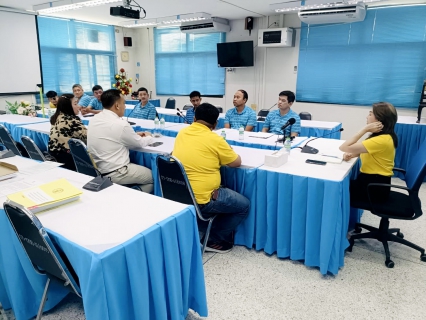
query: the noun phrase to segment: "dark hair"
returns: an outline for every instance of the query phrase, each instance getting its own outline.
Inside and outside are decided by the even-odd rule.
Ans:
[[[397,112],[395,108],[391,103],[385,102],[379,102],[373,104],[373,109],[372,111],[376,119],[383,124],[383,129],[379,132],[371,134],[367,139],[384,134],[388,134],[392,137],[394,146],[396,149],[398,145],[398,139],[396,134],[394,130],[395,125],[398,119]]]
[[[110,89],[105,91],[104,91],[102,95],[101,96],[101,101],[103,108],[110,109],[121,97],[121,93],[119,90],[115,89]]]
[[[82,86],[79,84],[74,84],[72,87],[73,90],[75,87],[79,87],[80,88],[83,90]]]
[[[138,96],[138,92],[137,91],[133,91],[131,94],[131,96]]]
[[[236,91],[241,91],[239,92],[243,93],[243,98],[247,100],[246,101],[248,100],[248,95],[246,91],[242,89],[240,89]]]
[[[217,108],[214,106],[208,103],[203,103],[195,109],[195,116],[196,120],[200,120],[204,121],[213,126],[215,125],[219,116],[219,112]]]
[[[279,93],[279,96],[286,96],[287,98],[288,103],[293,103],[295,100],[295,94],[291,91],[283,91]]]
[[[189,96],[190,98],[191,99],[195,97],[197,97],[201,98],[201,95],[199,91],[192,91]]]
[[[148,90],[144,87],[140,87],[137,91],[138,93],[144,91],[148,94]]]
[[[103,90],[103,89],[100,85],[96,85],[92,88],[92,92],[99,90]]]
[[[66,115],[75,115],[74,110],[72,104],[72,100],[75,96],[72,94],[64,94],[59,97],[57,105],[55,114],[50,118],[50,122],[53,126],[55,124],[57,119],[61,112],[62,113]]]
[[[57,96],[57,93],[54,91],[49,91],[46,93],[46,97],[49,98],[53,98]]]

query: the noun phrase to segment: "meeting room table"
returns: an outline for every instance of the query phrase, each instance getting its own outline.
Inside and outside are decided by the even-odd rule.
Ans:
[[[3,124],[8,130],[11,133],[15,127],[29,124],[40,123],[44,123],[49,121],[50,120],[46,119],[35,117],[21,115],[11,114],[3,114],[5,115],[0,115],[0,124]]]
[[[79,279],[86,319],[184,319],[190,307],[202,316],[207,316],[207,307],[204,276],[198,231],[194,207],[181,204],[114,184],[100,192],[84,191],[79,200],[47,211],[37,213],[37,217],[43,225],[54,242],[62,249],[74,268]],[[13,230],[2,207],[0,211],[0,301],[5,309],[13,308],[16,319],[30,319],[37,313],[47,278],[34,271]],[[20,171],[27,170],[35,174],[17,177],[19,183],[38,185],[64,177],[79,189],[93,178],[60,167],[38,173],[36,161],[16,156],[2,160],[17,166]],[[52,283],[44,311],[49,310],[59,303],[70,291]],[[0,200],[3,205],[7,192],[4,182],[0,182]],[[15,185],[9,180],[8,188]]]
[[[153,104],[155,107],[159,107],[161,106],[160,103],[160,99],[149,99],[149,102]],[[133,105],[133,106],[138,104],[141,101],[137,100],[126,100],[125,103],[127,105]]]
[[[421,144],[426,138],[426,118],[422,117],[420,123],[416,123],[417,117],[413,116],[398,116],[398,120],[395,126],[395,132],[398,138],[398,146],[396,150],[395,159],[395,167],[400,168],[406,170],[411,160],[419,149]],[[399,172],[395,172],[395,176],[404,179],[404,175]],[[426,150],[424,150],[424,155],[426,158]]]

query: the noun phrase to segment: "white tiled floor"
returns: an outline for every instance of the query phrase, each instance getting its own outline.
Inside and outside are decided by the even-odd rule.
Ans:
[[[385,268],[382,244],[374,240],[356,242],[352,253],[346,253],[345,264],[337,276],[322,276],[316,268],[309,268],[298,262],[266,255],[263,251],[248,250],[244,247],[236,247],[228,254],[217,254],[205,253],[204,262],[209,312],[209,319],[215,320],[236,319],[408,319],[425,319],[426,293],[426,263],[419,260],[420,254],[416,251],[396,243],[390,243],[391,258],[396,263],[393,269]],[[391,221],[391,227],[400,227],[406,239],[426,248],[426,182],[420,192],[425,215],[414,221]],[[85,319],[81,300],[70,295],[60,305],[50,312],[45,313],[42,319]],[[378,226],[379,218],[365,211],[363,218],[364,223]],[[186,320],[197,320],[202,319],[191,311]],[[393,179],[393,183],[405,184],[397,179]]]

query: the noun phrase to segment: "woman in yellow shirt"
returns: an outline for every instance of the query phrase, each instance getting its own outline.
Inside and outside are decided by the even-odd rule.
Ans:
[[[360,157],[361,161],[361,165],[360,172],[356,180],[351,181],[350,188],[351,199],[359,201],[368,201],[367,185],[371,183],[383,183],[390,184],[394,166],[395,150],[398,144],[398,140],[394,130],[395,125],[397,121],[397,112],[395,108],[392,104],[385,102],[374,103],[372,109],[367,117],[367,125],[363,128],[354,136],[346,141],[341,145],[340,150],[345,152],[344,157],[345,162],[354,157]],[[390,191],[390,187],[372,187],[368,190],[375,201],[383,201],[387,199]],[[365,140],[358,142],[359,139],[367,133],[371,133]]]

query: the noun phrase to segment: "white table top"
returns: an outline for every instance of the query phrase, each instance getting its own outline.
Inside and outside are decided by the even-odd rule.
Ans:
[[[417,117],[413,116],[398,116],[398,119],[397,123],[401,124],[405,124],[422,125],[426,125],[426,117],[421,117],[420,122],[419,124],[416,123],[417,119]]]
[[[97,254],[121,244],[161,221],[183,210],[188,206],[118,185],[112,186],[99,192],[92,192],[82,189],[82,185],[94,178],[65,169],[57,168],[41,174],[36,174],[25,178],[36,180],[39,184],[46,183],[61,178],[65,178],[75,186],[83,190],[80,200],[37,214],[37,216],[43,225],[50,230],[59,234],[71,241]],[[36,162],[32,160],[15,156],[1,161],[14,164],[19,168],[32,167]],[[7,199],[3,196],[0,200],[2,204]],[[12,179],[2,183],[12,183]]]
[[[5,123],[5,122],[16,125],[23,124],[38,123],[47,122],[50,120],[45,118],[40,118],[27,116],[11,114],[3,114],[5,115],[0,115],[0,123]]]
[[[30,130],[47,134],[50,134],[51,125],[50,122],[41,122],[43,123],[38,123],[23,125],[20,127]]]
[[[341,181],[349,174],[351,169],[356,162],[357,158],[352,159],[348,162],[344,161],[339,164],[327,163],[325,166],[305,163],[306,159],[311,159],[315,160],[315,155],[301,153],[301,149],[297,148],[291,150],[287,163],[277,168],[265,166],[260,167],[261,170],[276,171],[274,172],[285,173],[294,175],[320,179],[324,180]],[[338,148],[345,140],[326,139],[320,138],[309,143],[309,146],[319,149],[319,154],[338,155],[344,154]]]
[[[331,122],[325,121],[305,120],[301,120],[301,127],[310,128],[328,129],[329,130],[333,129],[337,126],[341,124],[340,122]]]
[[[156,107],[156,110],[158,114],[172,115],[177,116],[177,109],[170,109],[158,107]],[[186,110],[184,110],[180,109],[181,113],[185,115],[186,115]]]
[[[135,125],[139,126],[143,128],[150,129],[154,129],[155,127],[154,120],[141,119],[129,117],[128,120],[135,123]],[[168,129],[171,127],[178,125],[180,123],[169,122],[165,122],[165,128]],[[127,120],[126,116],[122,118],[125,120]]]

